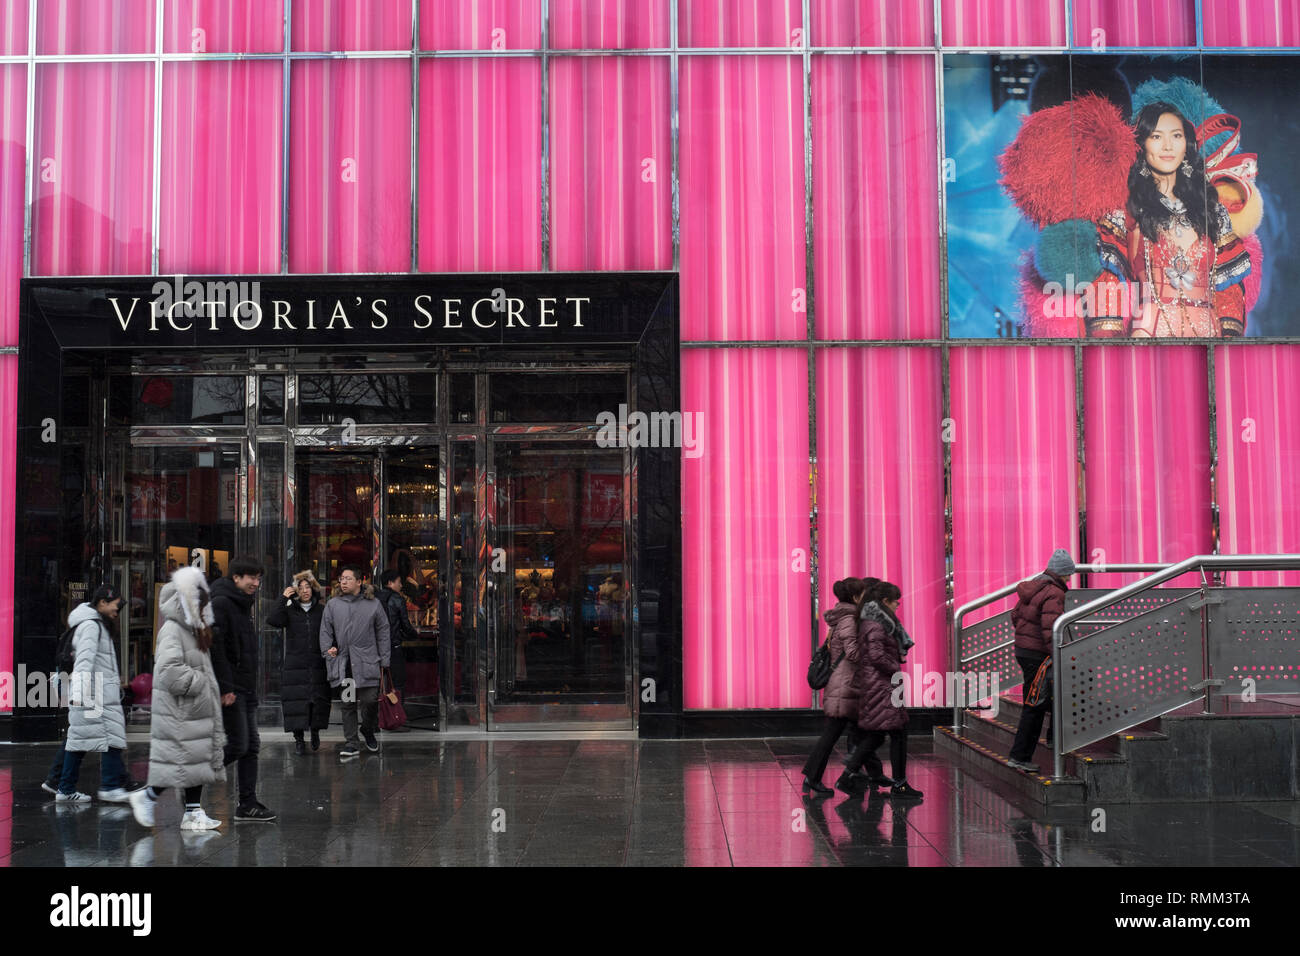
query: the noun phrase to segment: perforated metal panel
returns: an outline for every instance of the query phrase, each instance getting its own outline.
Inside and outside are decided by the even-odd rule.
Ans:
[[[1172,602],[1193,593],[1200,593],[1195,589],[1180,588],[1176,589],[1156,588],[1137,596],[1126,599],[1097,613],[1096,617],[1076,622],[1071,628],[1071,634],[1076,639],[1093,634],[1122,621]],[[1065,605],[1067,611],[1080,606],[1112,592],[1113,589],[1098,589],[1091,588],[1073,590],[1067,593]]]
[[[1228,682],[1217,693],[1239,694],[1243,691],[1242,678],[1253,678],[1257,693],[1283,693],[1300,694],[1300,588],[1226,588],[1211,590],[1212,602],[1209,606],[1212,675]]]
[[[1061,699],[1065,751],[1092,743],[1201,697],[1202,691],[1191,688],[1203,679],[1201,611],[1192,607],[1200,593],[1193,591],[1172,602],[1163,602],[1128,621],[1097,631],[1062,648]]]
[[[1014,658],[1014,633],[1008,611],[961,630],[960,652],[962,661],[956,669],[969,673],[998,674],[999,690],[1003,691],[1020,685],[1023,681],[1020,669]]]

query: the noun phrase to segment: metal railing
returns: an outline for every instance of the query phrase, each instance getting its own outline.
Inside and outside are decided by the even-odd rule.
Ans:
[[[1222,588],[1211,585],[1205,572],[1300,569],[1300,554],[1198,555],[1161,568],[1146,578],[1103,594],[1062,614],[1054,624],[1052,642],[1053,678],[1052,729],[1055,780],[1065,777],[1065,754],[1203,697],[1205,713],[1212,713],[1214,691],[1229,679],[1262,681],[1282,692],[1300,693],[1300,588]],[[1189,572],[1201,572],[1201,587],[1180,593],[1167,588],[1166,600],[1084,636],[1071,639],[1071,626],[1087,622],[1091,615],[1138,596]],[[1065,653],[1070,654],[1073,710],[1069,726],[1063,719]],[[1106,565],[1104,571],[1136,570],[1138,566]],[[1141,689],[1118,691],[1117,678],[1122,672],[1124,687]],[[1000,598],[1012,592],[1014,587],[998,592]],[[979,607],[997,597],[974,602]],[[1199,642],[1192,636],[1199,622]]]

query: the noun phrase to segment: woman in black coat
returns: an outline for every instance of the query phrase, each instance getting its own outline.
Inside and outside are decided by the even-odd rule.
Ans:
[[[296,755],[305,755],[304,732],[310,730],[313,752],[320,747],[320,731],[328,728],[331,696],[324,660],[319,649],[319,634],[323,611],[322,590],[311,571],[302,571],[294,575],[294,584],[283,591],[284,602],[272,611],[267,620],[272,627],[284,628],[284,652],[281,687],[282,705],[285,730],[294,733]]]

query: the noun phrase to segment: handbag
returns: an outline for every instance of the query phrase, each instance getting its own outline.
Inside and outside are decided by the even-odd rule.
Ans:
[[[843,660],[845,655],[841,654],[839,659],[832,664],[828,638],[827,642],[822,645],[814,654],[807,671],[807,680],[811,689],[818,690],[826,687],[833,672]]]
[[[381,672],[379,703],[379,722],[382,730],[390,731],[407,724],[407,718],[400,700],[400,693],[394,688],[389,670],[385,667]],[[387,690],[385,690],[385,678],[387,678]]]
[[[1049,655],[1041,663],[1023,698],[1023,704],[1027,707],[1037,707],[1041,706],[1051,699],[1052,681],[1052,659]]]

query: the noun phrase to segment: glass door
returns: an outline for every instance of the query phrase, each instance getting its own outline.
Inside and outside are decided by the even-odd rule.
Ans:
[[[357,565],[370,574],[373,558],[372,536],[374,493],[374,455],[320,451],[298,448],[296,452],[297,512],[295,525],[297,566],[286,573],[310,569],[328,594],[343,565]],[[285,582],[274,582],[277,589],[285,586]]]
[[[524,724],[540,729],[564,729],[570,726],[632,728],[627,487],[624,449],[601,449],[591,441],[494,438],[491,443],[494,480],[489,482],[489,498],[496,504],[488,560],[489,730]]]

